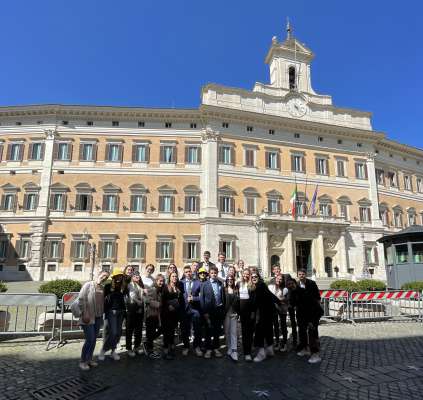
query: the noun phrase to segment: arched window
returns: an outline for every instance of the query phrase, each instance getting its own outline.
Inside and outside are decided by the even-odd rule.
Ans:
[[[297,88],[296,81],[296,70],[294,66],[290,66],[288,71],[289,73],[289,88],[290,90],[294,90]]]

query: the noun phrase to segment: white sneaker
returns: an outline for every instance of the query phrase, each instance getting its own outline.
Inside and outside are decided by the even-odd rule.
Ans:
[[[309,356],[311,354],[309,350],[307,349],[303,349],[296,354],[301,357],[305,356]]]
[[[128,356],[132,358],[136,356],[136,355],[135,351],[131,350],[128,350],[127,352]]]
[[[322,360],[319,355],[319,353],[313,353],[309,359],[308,362],[312,364],[321,362]]]
[[[200,348],[201,347],[196,347],[195,349],[195,353],[197,357],[203,357],[203,353]]]
[[[274,355],[274,351],[273,346],[267,346],[265,349],[266,356],[273,357]]]
[[[82,362],[79,363],[79,368],[84,371],[86,371],[90,370],[90,365],[89,367],[88,363]]]
[[[286,344],[280,347],[280,352],[287,352],[288,350],[288,348]]]
[[[189,349],[188,348],[184,348],[182,351],[182,355],[184,356],[188,356],[189,353]]]
[[[220,358],[223,357],[223,354],[217,349],[214,350],[214,355],[216,358]]]
[[[244,357],[246,362],[251,362],[252,360],[252,359],[251,355],[245,355],[245,357]]]
[[[238,361],[238,354],[236,350],[232,350],[231,355],[230,353],[230,357],[233,361],[237,362],[235,361]]]
[[[209,359],[211,358],[212,351],[210,350],[206,350],[206,352],[204,354],[204,358]]]
[[[102,349],[101,349],[99,354],[98,356],[98,360],[100,361],[104,361],[105,359],[105,351]]]
[[[253,361],[256,362],[261,362],[266,359],[266,353],[264,348],[260,348],[258,352]]]
[[[120,360],[120,356],[114,351],[112,351],[111,356],[112,357],[114,361],[118,361]]]
[[[98,365],[98,363],[92,360],[88,362],[89,367],[97,367]]]

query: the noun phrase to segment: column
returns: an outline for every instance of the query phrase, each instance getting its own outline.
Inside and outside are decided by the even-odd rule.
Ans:
[[[259,260],[260,262],[259,267],[261,268],[263,277],[269,277],[271,272],[270,269],[269,255],[268,242],[268,227],[263,225],[261,222],[258,226],[258,237],[259,247],[258,245],[259,253]]]
[[[319,230],[316,245],[316,250],[317,258],[315,267],[317,271],[317,276],[320,277],[326,277],[325,268],[325,264],[324,260],[325,256],[324,245],[324,231]]]
[[[43,252],[44,239],[47,228],[47,221],[49,213],[49,202],[51,179],[52,174],[53,154],[54,140],[58,135],[55,129],[44,130],[46,137],[44,143],[44,157],[40,179],[40,187],[38,203],[36,213],[37,221],[30,223],[31,241],[31,260],[28,266],[28,271],[34,281],[43,280],[44,276],[44,265],[42,256]]]
[[[219,133],[214,131],[210,127],[206,127],[202,133],[202,170],[200,183],[202,192],[201,199],[201,216],[205,218],[210,217],[219,217],[219,213],[217,200],[218,174],[218,145]]]
[[[382,227],[382,222],[380,218],[379,209],[378,189],[377,184],[374,159],[375,155],[370,152],[367,156],[367,161],[366,163],[367,167],[367,171],[369,186],[368,194],[369,198],[372,204],[371,209],[372,227]]]
[[[285,238],[286,265],[282,266],[283,270],[284,268],[287,274],[288,273],[294,276],[296,275],[295,260],[294,244],[293,235],[293,230],[294,229],[290,228],[287,231],[286,240]]]
[[[348,272],[348,258],[347,254],[346,237],[346,232],[341,232],[340,235],[338,247],[339,255],[338,260],[339,258],[339,268],[340,276],[345,276]]]

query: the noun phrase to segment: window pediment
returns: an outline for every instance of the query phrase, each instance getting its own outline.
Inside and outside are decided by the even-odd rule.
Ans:
[[[245,197],[261,197],[259,193],[255,188],[251,187],[246,187],[248,188],[243,189],[243,193]]]
[[[357,202],[360,206],[367,207],[371,206],[372,204],[370,200],[366,198],[363,198],[361,199]]]
[[[319,203],[324,204],[332,204],[333,202],[332,198],[326,194],[324,194],[318,197],[318,199]]]
[[[129,187],[129,188],[132,193],[143,194],[147,193],[148,191],[148,189],[142,184],[134,184]]]
[[[108,193],[118,193],[122,192],[121,188],[115,185],[110,183],[111,184],[104,185],[102,188],[103,192]]]
[[[337,198],[337,201],[339,204],[352,205],[352,202],[348,196],[341,196]]]
[[[77,183],[79,184],[75,185],[75,189],[79,192],[93,192],[96,190],[88,184],[89,183],[83,182],[81,183]]]
[[[23,185],[24,190],[27,191],[40,191],[40,186],[39,186],[33,182],[28,182]]]
[[[157,190],[158,192],[166,194],[175,194],[177,193],[176,189],[171,187],[168,185],[161,185]]]
[[[201,193],[201,189],[198,186],[194,185],[188,185],[183,188],[184,192],[190,194],[199,194]]]
[[[52,185],[51,186],[51,191],[54,192],[68,192],[70,191],[69,187],[60,183],[56,183]]]
[[[272,190],[267,192],[266,195],[268,198],[277,199],[281,199],[283,198],[282,194],[278,191],[274,189]]]
[[[17,192],[21,190],[16,186],[12,184],[8,183],[3,185],[2,184],[1,189],[5,192]]]
[[[227,185],[224,186],[218,189],[219,193],[220,194],[224,195],[228,195],[235,196],[236,195],[236,191],[231,187]]]

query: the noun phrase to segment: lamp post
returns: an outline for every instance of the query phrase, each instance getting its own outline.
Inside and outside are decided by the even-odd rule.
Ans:
[[[90,279],[91,281],[94,280],[95,261],[96,255],[96,245],[95,243],[91,243],[87,240],[89,240],[89,235],[87,229],[85,228],[83,232],[84,234],[84,238],[86,239],[86,243],[88,247],[89,254],[89,258],[91,262]]]

